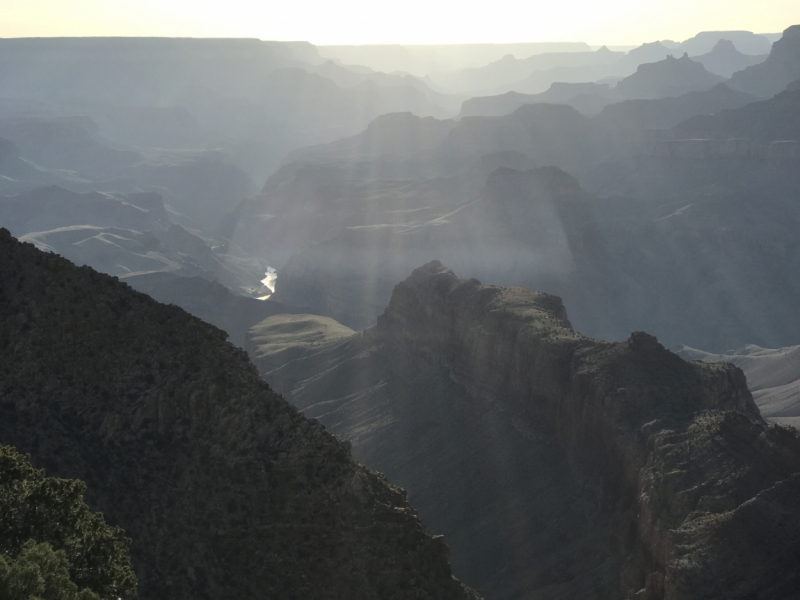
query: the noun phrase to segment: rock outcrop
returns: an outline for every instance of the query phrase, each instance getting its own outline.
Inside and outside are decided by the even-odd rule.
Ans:
[[[500,116],[510,114],[523,105],[539,103],[568,104],[583,114],[589,115],[598,113],[605,106],[615,101],[616,99],[608,84],[554,82],[547,91],[539,94],[524,94],[512,91],[500,95],[475,97],[463,102],[459,117],[472,116]]]
[[[771,52],[765,61],[747,68],[733,75],[729,83],[731,88],[749,93],[757,97],[768,98],[783,91],[789,83],[800,79],[800,25],[793,25],[785,30],[781,39],[775,42],[772,46]]]
[[[659,62],[642,64],[638,68],[636,73],[620,81],[615,88],[615,92],[622,98],[631,99],[651,99],[678,96],[691,92],[705,91],[722,82],[724,78],[707,71],[702,64],[691,59],[685,53],[683,57],[677,59],[671,56]]]
[[[690,92],[681,96],[647,100],[628,100],[607,106],[596,118],[601,122],[624,129],[661,129],[674,127],[687,120],[698,115],[713,115],[723,110],[739,108],[754,101],[754,97],[748,94],[732,90],[722,82],[709,90],[701,92]]]
[[[717,354],[682,346],[677,354],[688,360],[701,360],[705,362],[729,362],[742,369],[747,378],[748,386],[763,417],[770,422],[791,426],[800,429],[800,346],[796,346],[774,349],[763,348],[752,344],[723,354]]]
[[[695,116],[676,126],[673,131],[674,137],[693,138],[708,138],[719,139],[744,138],[763,143],[775,141],[800,139],[800,90],[785,90],[769,100],[751,103],[736,109],[723,110],[716,114]]]
[[[501,117],[464,117],[440,147],[439,152],[445,156],[474,160],[483,155],[495,152],[512,151],[523,152],[542,165],[555,165],[570,171],[583,169],[599,155],[616,156],[629,150],[626,139],[612,139],[612,134],[594,121],[567,105],[531,104],[522,106],[509,115]]]
[[[684,41],[678,46],[681,52],[686,52],[691,56],[703,55],[713,51],[714,47],[722,41],[730,42],[739,53],[752,56],[759,56],[769,54],[772,45],[768,37],[748,31],[707,31],[701,32],[691,38]]]
[[[637,331],[625,342],[607,343],[583,337],[572,329],[559,298],[522,289],[481,285],[476,279],[460,279],[436,261],[421,267],[395,288],[390,305],[374,327],[264,374],[268,380],[279,377],[290,400],[352,442],[356,455],[404,484],[423,517],[452,541],[454,570],[471,573],[478,590],[496,598],[639,598],[674,600],[701,598],[784,598],[800,593],[800,504],[800,438],[788,429],[767,425],[760,417],[741,371],[729,364],[688,363],[665,349],[654,337]]]
[[[87,503],[132,538],[132,561],[142,599],[301,598],[470,598],[473,593],[451,576],[444,541],[428,535],[402,492],[379,475],[353,461],[346,445],[292,408],[261,380],[244,352],[224,340],[226,334],[173,306],[164,306],[105,275],[15,241],[4,228],[0,232],[0,443],[13,445],[53,476],[84,479],[88,486]]]
[[[732,41],[726,39],[718,41],[710,52],[694,57],[694,60],[702,64],[710,72],[724,77],[729,78],[735,73],[753,65],[761,63],[766,59],[766,55],[756,56],[749,55],[739,52]]]

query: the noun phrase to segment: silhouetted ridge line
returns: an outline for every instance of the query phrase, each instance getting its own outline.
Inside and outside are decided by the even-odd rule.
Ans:
[[[132,539],[132,563],[138,578],[141,599],[203,599],[259,597],[354,598],[474,598],[474,594],[451,576],[443,538],[428,536],[402,490],[388,484],[385,478],[352,461],[347,445],[301,415],[263,382],[243,351],[225,341],[226,334],[173,306],[164,306],[109,277],[14,240],[5,228],[0,230],[0,441],[27,453],[51,475],[82,478],[88,485],[87,504],[103,512],[111,525],[121,525]]]

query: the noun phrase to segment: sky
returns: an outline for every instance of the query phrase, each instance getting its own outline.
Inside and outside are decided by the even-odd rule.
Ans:
[[[341,44],[389,44],[504,43],[554,41],[583,41],[593,44],[625,45],[665,39],[684,40],[703,30],[748,30],[760,33],[776,33],[793,24],[800,24],[800,0],[482,0],[406,0],[391,2],[376,0],[119,0],[0,0],[0,37],[103,36],[241,37],[269,40],[306,40],[318,45]]]

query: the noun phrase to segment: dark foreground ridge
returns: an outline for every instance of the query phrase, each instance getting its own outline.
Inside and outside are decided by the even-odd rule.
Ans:
[[[626,342],[606,343],[583,337],[572,330],[560,298],[523,289],[486,286],[474,279],[461,279],[437,262],[431,262],[396,286],[389,306],[373,328],[315,352],[289,354],[284,366],[275,367],[279,354],[272,355],[265,376],[282,387],[290,400],[352,442],[355,455],[405,486],[427,524],[446,535],[453,549],[453,569],[488,597],[537,599],[574,598],[645,598],[649,600],[784,598],[800,596],[800,440],[795,432],[762,421],[740,370],[731,365],[685,362],[645,333],[634,333]]]
[[[297,412],[263,382],[243,351],[226,342],[224,333],[174,306],[164,306],[109,277],[15,241],[5,229],[0,229],[0,443],[13,445],[53,476],[79,478],[88,484],[87,503],[132,538],[132,564],[139,580],[139,597],[149,599],[288,598],[472,598],[472,592],[451,576],[445,541],[428,536],[402,491],[352,459],[346,445]]]

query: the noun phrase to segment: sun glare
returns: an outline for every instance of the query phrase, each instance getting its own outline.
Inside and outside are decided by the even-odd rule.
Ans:
[[[636,0],[616,0],[602,3],[586,0],[569,0],[559,3],[536,1],[500,0],[487,4],[472,2],[408,0],[401,3],[349,0],[335,3],[319,0],[258,4],[241,0],[215,1],[97,0],[5,0],[0,8],[0,37],[76,36],[150,36],[249,37],[278,40],[305,40],[319,45],[395,43],[411,44],[484,43],[587,40],[593,43],[634,44],[657,39],[685,39],[700,30],[746,29],[763,32],[779,32],[800,18],[800,4],[794,0],[777,0],[770,2],[770,11],[762,10],[762,4],[751,0],[682,0],[643,2]]]

